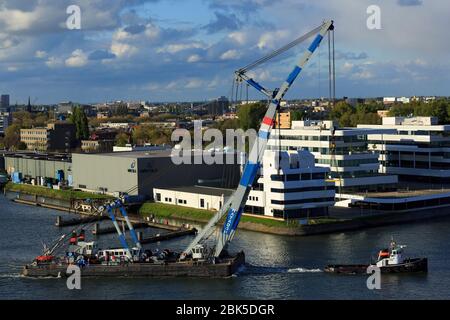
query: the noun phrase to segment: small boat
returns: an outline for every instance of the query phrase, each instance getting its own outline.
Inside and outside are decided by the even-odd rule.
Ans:
[[[369,264],[329,265],[324,268],[324,272],[347,274],[366,274],[369,267],[378,267],[382,273],[401,273],[424,272],[428,272],[428,262],[427,258],[404,258],[404,250],[407,245],[397,245],[395,241],[391,241],[390,248],[388,249],[383,249],[379,251],[377,261]]]

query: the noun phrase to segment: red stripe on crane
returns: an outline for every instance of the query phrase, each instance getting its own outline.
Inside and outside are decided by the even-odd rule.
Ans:
[[[269,125],[269,126],[273,126],[274,122],[274,120],[268,117],[264,117],[263,119],[263,123]]]

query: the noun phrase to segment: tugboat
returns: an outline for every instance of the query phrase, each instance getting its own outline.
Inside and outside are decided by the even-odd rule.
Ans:
[[[378,267],[382,273],[401,273],[424,272],[428,272],[428,262],[427,258],[404,258],[404,249],[407,245],[397,245],[395,241],[391,240],[390,248],[380,250],[376,261],[366,265],[365,264],[351,265],[327,265],[323,271],[331,273],[352,274],[359,274],[366,273],[369,266]]]

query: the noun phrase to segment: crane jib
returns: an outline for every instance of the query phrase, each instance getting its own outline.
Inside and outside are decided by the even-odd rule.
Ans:
[[[255,178],[258,171],[260,165],[258,163],[254,163],[248,162],[247,165],[246,165],[239,184],[245,187],[247,187],[254,183],[253,182]]]
[[[239,69],[237,76],[259,91],[268,96],[271,100],[265,115],[262,121],[258,136],[258,144],[253,146],[250,152],[250,157],[243,171],[239,185],[229,201],[229,206],[223,207],[216,216],[211,219],[207,226],[208,230],[202,231],[183,253],[188,254],[194,245],[198,244],[209,231],[214,229],[216,225],[224,214],[228,214],[227,215],[221,234],[217,238],[214,256],[219,257],[225,246],[230,242],[234,235],[245,207],[246,202],[252,185],[256,178],[271,129],[275,123],[275,114],[280,105],[280,102],[298,76],[305,67],[313,53],[317,49],[325,35],[330,30],[334,30],[333,21],[326,21],[319,27],[313,30],[305,35],[265,58],[261,59],[245,68]],[[256,66],[281,53],[315,34],[319,32],[310,45],[286,79],[281,85],[279,89],[272,92],[268,91],[255,81],[245,76],[245,71]]]

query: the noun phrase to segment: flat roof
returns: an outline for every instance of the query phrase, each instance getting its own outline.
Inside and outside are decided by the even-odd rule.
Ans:
[[[77,155],[94,156],[107,156],[111,157],[132,158],[151,158],[166,157],[170,157],[171,155],[171,151],[170,149],[168,150],[163,150],[141,151],[121,151],[105,153],[76,153]]]
[[[78,155],[95,156],[107,156],[114,157],[131,158],[135,159],[136,158],[149,158],[172,157],[172,149],[164,149],[166,150],[134,151],[121,151],[105,153],[73,153]],[[210,154],[206,151],[192,151],[191,156],[201,157],[205,154]],[[231,152],[227,153],[223,152],[216,152],[215,154],[216,156],[221,155],[225,156],[226,155],[232,154],[236,155],[236,152]]]
[[[235,190],[231,189],[219,188],[194,185],[192,186],[184,186],[176,187],[164,188],[160,188],[156,187],[155,189],[169,190],[172,191],[190,193],[201,194],[205,195],[220,196],[224,195],[225,196],[231,196]]]
[[[67,162],[71,162],[71,154],[59,153],[45,153],[25,152],[0,152],[0,155],[3,155],[6,159],[6,157],[13,158],[31,159],[38,160],[58,161]]]

